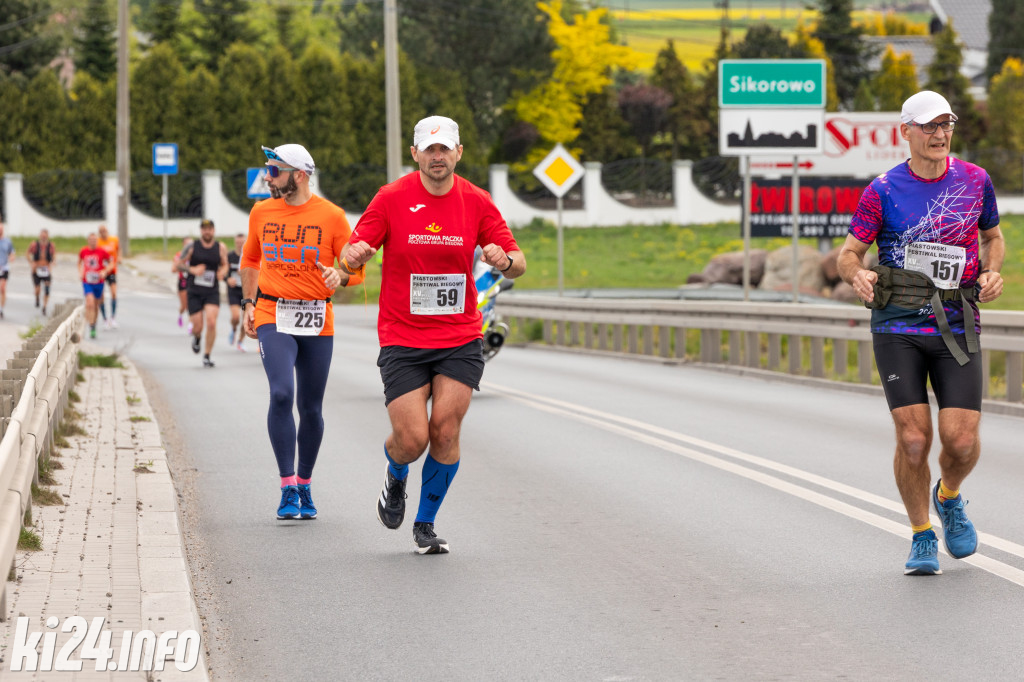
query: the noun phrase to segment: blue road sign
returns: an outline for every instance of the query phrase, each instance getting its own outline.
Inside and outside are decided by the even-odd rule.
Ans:
[[[178,147],[176,143],[154,143],[152,147],[153,163],[153,175],[176,175],[178,172]]]
[[[257,199],[265,199],[271,196],[269,188],[266,181],[266,167],[247,168],[247,197]]]

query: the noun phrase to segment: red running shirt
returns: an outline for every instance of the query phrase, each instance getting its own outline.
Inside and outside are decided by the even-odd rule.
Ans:
[[[365,241],[375,248],[384,247],[383,269],[378,320],[378,334],[381,347],[395,345],[419,348],[453,348],[482,337],[481,315],[476,306],[477,294],[472,276],[472,264],[475,247],[495,243],[507,252],[520,250],[510,230],[487,192],[458,176],[454,176],[454,187],[443,196],[433,196],[423,186],[418,170],[379,190],[357,223],[349,242]],[[439,314],[414,314],[413,283],[429,280],[431,275],[443,275],[448,282],[465,276],[463,312]],[[429,289],[424,290],[430,295],[447,293]]]
[[[84,276],[83,283],[98,284],[104,280],[98,275],[103,271],[105,266],[111,259],[110,253],[102,248],[91,249],[87,246],[81,249],[79,256],[79,262],[84,264]]]

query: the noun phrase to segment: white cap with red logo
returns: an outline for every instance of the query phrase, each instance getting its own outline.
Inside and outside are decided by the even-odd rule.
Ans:
[[[450,118],[439,116],[430,116],[419,121],[416,125],[414,131],[414,146],[422,152],[434,143],[440,143],[451,149],[455,149],[460,145],[459,130],[458,124]]]

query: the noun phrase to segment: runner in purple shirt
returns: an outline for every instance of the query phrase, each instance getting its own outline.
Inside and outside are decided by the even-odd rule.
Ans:
[[[945,547],[952,557],[963,558],[977,551],[977,532],[966,516],[959,488],[980,457],[979,430],[983,374],[976,344],[981,319],[975,302],[991,302],[1002,293],[1001,269],[1005,251],[991,179],[982,168],[948,156],[957,118],[944,96],[924,90],[907,99],[901,111],[901,136],[909,143],[910,159],[875,179],[862,196],[839,260],[840,275],[866,304],[874,302],[880,274],[862,265],[870,244],[877,241],[880,266],[927,275],[936,288],[936,298],[912,308],[888,304],[872,311],[871,325],[876,363],[896,429],[895,478],[913,530],[912,548],[904,569],[907,575],[941,574],[937,554],[937,538],[929,520],[929,497],[942,521]],[[940,477],[933,489],[928,461],[934,430],[926,391],[929,378],[939,406]],[[969,325],[965,325],[965,313],[970,309]]]

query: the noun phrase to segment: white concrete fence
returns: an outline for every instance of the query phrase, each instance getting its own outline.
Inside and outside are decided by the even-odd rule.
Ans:
[[[586,171],[583,181],[584,208],[563,211],[563,225],[570,227],[637,225],[654,225],[663,223],[698,224],[724,221],[739,222],[740,205],[719,203],[706,198],[692,181],[692,161],[674,161],[673,166],[673,207],[636,208],[625,205],[611,197],[601,184],[601,163],[585,163]],[[47,228],[52,236],[85,236],[105,223],[113,234],[118,234],[117,205],[119,191],[116,172],[105,172],[103,191],[104,219],[87,220],[57,220],[41,214],[24,198],[22,174],[8,173],[4,175],[4,217],[8,236],[36,236],[40,229]],[[248,223],[248,213],[234,205],[225,197],[222,187],[222,171],[205,169],[202,173],[202,217],[212,219],[221,235],[246,232]],[[513,227],[528,224],[537,217],[556,223],[557,211],[534,208],[518,198],[509,187],[508,167],[503,165],[490,166],[489,190],[507,222]],[[129,234],[133,237],[159,237],[164,235],[164,220],[129,207]],[[198,235],[198,218],[167,220],[167,235],[173,237]],[[354,225],[360,214],[349,212],[349,220]],[[314,192],[318,189],[314,174]]]

